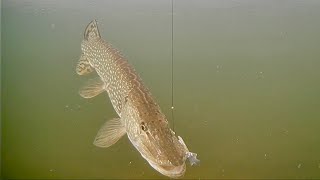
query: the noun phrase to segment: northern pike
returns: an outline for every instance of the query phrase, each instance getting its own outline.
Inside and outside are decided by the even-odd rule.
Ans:
[[[112,45],[101,38],[96,20],[94,20],[87,25],[84,34],[84,38],[81,44],[82,53],[75,72],[81,75],[87,74],[95,70],[99,77],[89,81],[84,87],[80,89],[79,94],[84,98],[91,98],[105,91],[107,92],[113,107],[119,117],[110,120],[104,123],[95,137],[94,144],[99,147],[109,147],[117,142],[120,138],[126,134],[133,145],[140,153],[143,158],[157,171],[166,176],[173,178],[178,178],[183,176],[186,170],[186,166],[185,161],[188,159],[192,165],[201,162],[196,158],[197,154],[189,151],[186,145],[181,137],[176,135],[170,128],[167,120],[152,96],[150,92],[146,87],[137,73],[120,52],[111,46]]]

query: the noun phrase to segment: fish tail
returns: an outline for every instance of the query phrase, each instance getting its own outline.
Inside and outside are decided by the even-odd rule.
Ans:
[[[84,39],[89,41],[94,40],[100,39],[101,38],[98,27],[97,22],[98,21],[94,20],[90,22],[87,26],[84,33]]]

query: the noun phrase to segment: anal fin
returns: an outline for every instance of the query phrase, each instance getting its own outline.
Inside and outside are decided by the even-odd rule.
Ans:
[[[126,134],[126,130],[125,126],[121,123],[120,118],[115,118],[108,121],[101,127],[96,136],[93,144],[96,146],[106,148],[111,146],[117,142],[122,136]]]
[[[85,75],[90,73],[93,72],[94,68],[92,67],[84,54],[83,53],[80,57],[80,58],[77,65],[76,70],[77,74],[81,75]]]
[[[84,98],[91,98],[96,96],[104,91],[105,83],[99,78],[101,77],[96,77],[98,78],[91,79],[79,90],[79,94]]]

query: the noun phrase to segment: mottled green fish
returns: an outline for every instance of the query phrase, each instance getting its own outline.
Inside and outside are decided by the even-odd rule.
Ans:
[[[79,75],[87,74],[95,70],[100,77],[89,81],[79,92],[82,97],[87,98],[91,98],[105,91],[107,91],[112,104],[119,117],[111,119],[104,124],[98,132],[94,141],[94,145],[101,147],[108,147],[116,143],[120,138],[126,134],[134,146],[152,167],[164,175],[173,178],[178,178],[184,175],[186,168],[185,162],[187,158],[192,165],[198,163],[197,154],[190,152],[183,140],[180,136],[176,136],[169,126],[166,118],[155,101],[150,92],[144,85],[142,81],[134,69],[120,53],[108,43],[102,39],[98,29],[97,23],[94,19],[86,28],[84,34],[84,39],[81,45],[82,53],[76,70]]]

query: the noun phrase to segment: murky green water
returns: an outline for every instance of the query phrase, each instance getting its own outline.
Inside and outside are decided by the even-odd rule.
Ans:
[[[236,1],[174,0],[174,102],[175,132],[184,138],[190,150],[198,153],[201,162],[200,166],[193,167],[187,166],[186,178],[320,178],[320,46],[320,1],[315,0],[269,1],[240,0]],[[88,179],[131,178],[145,179],[158,178],[166,178],[151,168],[130,143],[126,137],[109,149],[96,148],[92,143],[99,128],[107,120],[116,116],[106,94],[87,100],[78,96],[78,90],[85,81],[96,74],[81,78],[74,72],[80,53],[80,45],[85,26],[93,19],[98,19],[102,36],[123,52],[139,73],[171,121],[171,1],[126,0],[116,1],[31,1],[3,0],[1,6],[2,54],[1,81],[2,89],[1,100],[2,126],[1,165],[2,177],[8,179],[31,178],[57,179],[84,178]]]

